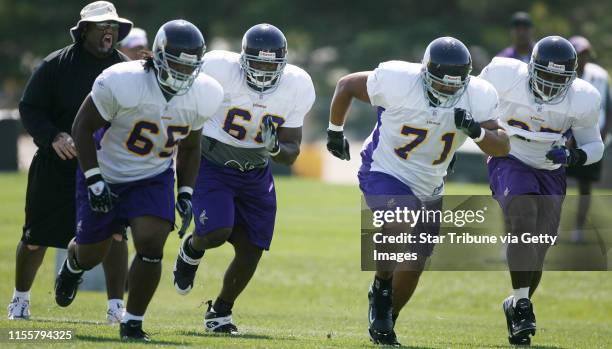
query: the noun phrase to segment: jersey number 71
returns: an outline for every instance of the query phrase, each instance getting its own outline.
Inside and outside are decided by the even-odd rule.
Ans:
[[[421,129],[408,126],[409,125],[404,125],[401,130],[401,134],[405,136],[417,136],[413,140],[401,147],[395,148],[396,155],[405,160],[409,158],[409,153],[419,146],[426,140],[428,131],[427,129]],[[455,134],[453,131],[442,135],[440,139],[444,145],[441,153],[438,159],[433,161],[432,164],[435,165],[443,163],[447,158],[451,150]]]

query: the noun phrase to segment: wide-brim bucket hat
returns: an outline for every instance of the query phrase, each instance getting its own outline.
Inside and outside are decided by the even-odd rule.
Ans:
[[[113,21],[119,23],[118,37],[117,41],[119,42],[125,38],[131,30],[133,23],[129,20],[118,16],[115,6],[111,2],[105,1],[95,1],[85,6],[80,12],[80,16],[81,18],[75,26],[70,29],[71,37],[75,43],[79,37],[86,23],[92,23],[109,21]]]

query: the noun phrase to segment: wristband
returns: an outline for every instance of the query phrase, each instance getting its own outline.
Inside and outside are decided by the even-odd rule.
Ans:
[[[84,172],[84,176],[87,178],[89,178],[95,175],[101,175],[101,172],[99,167],[94,167]]]
[[[188,186],[182,186],[178,188],[178,194],[185,193],[189,194],[191,197],[193,193],[193,188]]]
[[[334,131],[337,132],[343,132],[343,125],[336,125],[332,123],[331,124],[331,120],[329,123],[328,130]]]
[[[475,138],[473,138],[474,142],[478,143],[482,141],[485,137],[486,136],[486,132],[484,128],[481,127],[480,129],[481,131],[479,136]]]

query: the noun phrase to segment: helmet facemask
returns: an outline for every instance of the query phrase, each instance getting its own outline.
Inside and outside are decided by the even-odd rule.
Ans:
[[[538,99],[547,104],[556,104],[562,101],[573,81],[577,75],[575,66],[569,71],[566,70],[564,65],[555,64],[554,62],[549,62],[547,66],[539,64],[532,60],[529,64],[530,83],[533,91]]]
[[[449,108],[454,106],[459,100],[465,91],[469,81],[469,74],[464,78],[458,76],[444,75],[442,78],[435,75],[426,68],[424,68],[422,74],[423,84],[426,94],[433,105],[442,108]]]
[[[159,48],[154,54],[154,63],[157,70],[158,70],[157,79],[162,89],[167,93],[173,95],[182,95],[188,92],[199,73],[203,62],[202,58],[195,55],[181,52],[178,56]]]
[[[244,51],[241,54],[240,63],[242,68],[246,75],[247,83],[251,88],[258,92],[263,94],[273,92],[279,84],[281,76],[287,62],[287,58],[283,57],[277,58],[275,52],[270,52],[260,51],[258,55],[249,54]]]

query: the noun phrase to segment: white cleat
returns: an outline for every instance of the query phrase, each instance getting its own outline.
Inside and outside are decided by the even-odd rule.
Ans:
[[[30,316],[29,304],[29,300],[23,300],[17,297],[14,297],[7,307],[8,311],[8,320],[29,320]]]
[[[122,305],[118,305],[116,308],[108,309],[106,314],[107,320],[107,324],[110,325],[120,324],[122,320],[125,313],[125,309]]]

